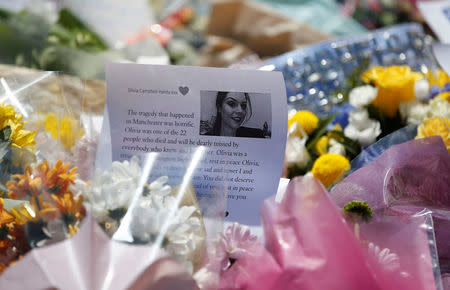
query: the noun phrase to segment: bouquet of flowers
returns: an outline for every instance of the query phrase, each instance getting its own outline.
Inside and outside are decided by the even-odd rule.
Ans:
[[[282,70],[285,74],[290,110],[287,141],[285,175],[291,178],[311,171],[327,188],[337,183],[352,169],[350,161],[366,148],[386,136],[408,125],[419,127],[416,134],[410,138],[420,138],[437,135],[441,136],[446,144],[449,144],[449,129],[450,105],[448,96],[450,87],[450,78],[447,73],[435,66],[425,44],[427,38],[414,31],[416,44],[420,41],[421,47],[411,43],[411,36],[414,27],[403,26],[375,32],[372,38],[374,44],[366,47],[368,37],[364,36],[345,39],[313,46],[278,57],[268,62],[266,69],[270,66]],[[415,60],[406,58],[406,54],[417,55]],[[316,57],[321,66],[314,65],[312,59]],[[377,46],[385,49],[375,50]]]

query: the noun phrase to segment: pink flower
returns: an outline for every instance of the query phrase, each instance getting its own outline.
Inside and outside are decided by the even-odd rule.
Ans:
[[[227,228],[224,234],[222,234],[221,245],[222,249],[224,252],[224,256],[221,263],[222,270],[226,270],[237,260],[247,253],[251,252],[252,248],[257,242],[257,236],[251,234],[249,227],[241,225],[235,222],[233,225]]]

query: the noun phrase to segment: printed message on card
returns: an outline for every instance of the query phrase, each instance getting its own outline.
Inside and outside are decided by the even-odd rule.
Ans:
[[[286,98],[284,82],[281,73],[224,69],[126,64],[108,64],[106,69],[107,77],[107,108],[109,116],[113,160],[127,160],[133,155],[139,155],[151,152],[158,152],[174,158],[167,158],[166,166],[172,166],[176,172],[176,163],[181,162],[184,155],[200,145],[206,148],[198,169],[192,181],[196,194],[200,198],[207,196],[216,184],[226,184],[228,220],[249,224],[259,224],[259,209],[263,200],[276,193],[283,163],[287,125]]]

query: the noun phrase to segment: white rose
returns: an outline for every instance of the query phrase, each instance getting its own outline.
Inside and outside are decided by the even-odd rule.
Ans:
[[[414,89],[416,99],[420,101],[423,100],[425,100],[428,95],[429,91],[429,84],[427,80],[425,79],[415,82]]]
[[[406,120],[408,124],[412,124],[417,125],[421,123],[425,118],[429,116],[430,112],[430,108],[429,105],[421,103],[422,102],[416,101],[411,101],[409,102],[404,102],[400,104],[400,108],[399,109],[402,119]]]
[[[349,102],[353,107],[358,108],[365,106],[369,104],[375,99],[377,95],[378,89],[374,87],[369,85],[367,85],[363,86],[357,87],[351,90],[349,94]]]
[[[331,154],[337,154],[345,156],[345,147],[340,143],[335,140],[336,139],[331,138],[329,141],[330,148],[329,146],[328,153]]]
[[[289,166],[297,165],[300,167],[306,167],[311,158],[305,146],[306,138],[300,138],[296,136],[288,136],[286,144],[286,161]]]
[[[438,96],[436,96],[429,102],[430,108],[430,113],[432,116],[436,116],[450,118],[450,102]]]
[[[358,126],[354,124],[350,123],[345,127],[344,131],[344,135],[351,139],[356,140],[362,145],[365,146],[374,143],[377,138],[381,133],[380,122],[373,120],[368,120],[364,122],[364,127]]]

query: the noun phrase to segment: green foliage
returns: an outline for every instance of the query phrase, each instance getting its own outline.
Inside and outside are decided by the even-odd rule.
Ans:
[[[380,126],[382,133],[377,137],[377,141],[385,136],[390,134],[402,128],[406,125],[401,118],[401,117],[398,111],[396,115],[394,118],[389,118],[384,115],[380,110],[371,104],[368,107],[369,118],[377,120],[380,122]]]
[[[347,137],[346,137],[342,131],[334,130],[330,131],[330,133],[339,138],[335,138],[336,141],[343,145],[346,151],[346,156],[351,160],[355,158],[361,151],[361,146],[358,142]]]
[[[24,11],[15,14],[0,9],[0,63],[24,66],[37,69],[63,71],[88,78],[95,78],[102,77],[99,72],[103,72],[104,62],[119,58],[117,55],[111,56],[102,54],[109,49],[100,37],[86,26],[68,10],[62,9],[59,14],[59,19],[55,24],[49,24],[44,18]]]
[[[113,210],[109,210],[108,212],[108,216],[118,222],[124,217],[127,211],[127,208],[121,207]]]
[[[319,120],[318,128],[310,135],[307,142],[306,143],[306,147],[309,152],[311,152],[314,148],[319,139],[327,132],[327,128],[330,123],[334,120],[337,114],[332,114],[334,115],[327,116],[326,118],[322,119]]]
[[[56,24],[52,25],[49,32],[48,41],[50,44],[59,45],[91,52],[100,52],[108,49],[108,48],[102,39],[95,33],[86,26],[67,9],[62,9],[59,14],[59,18]]]

